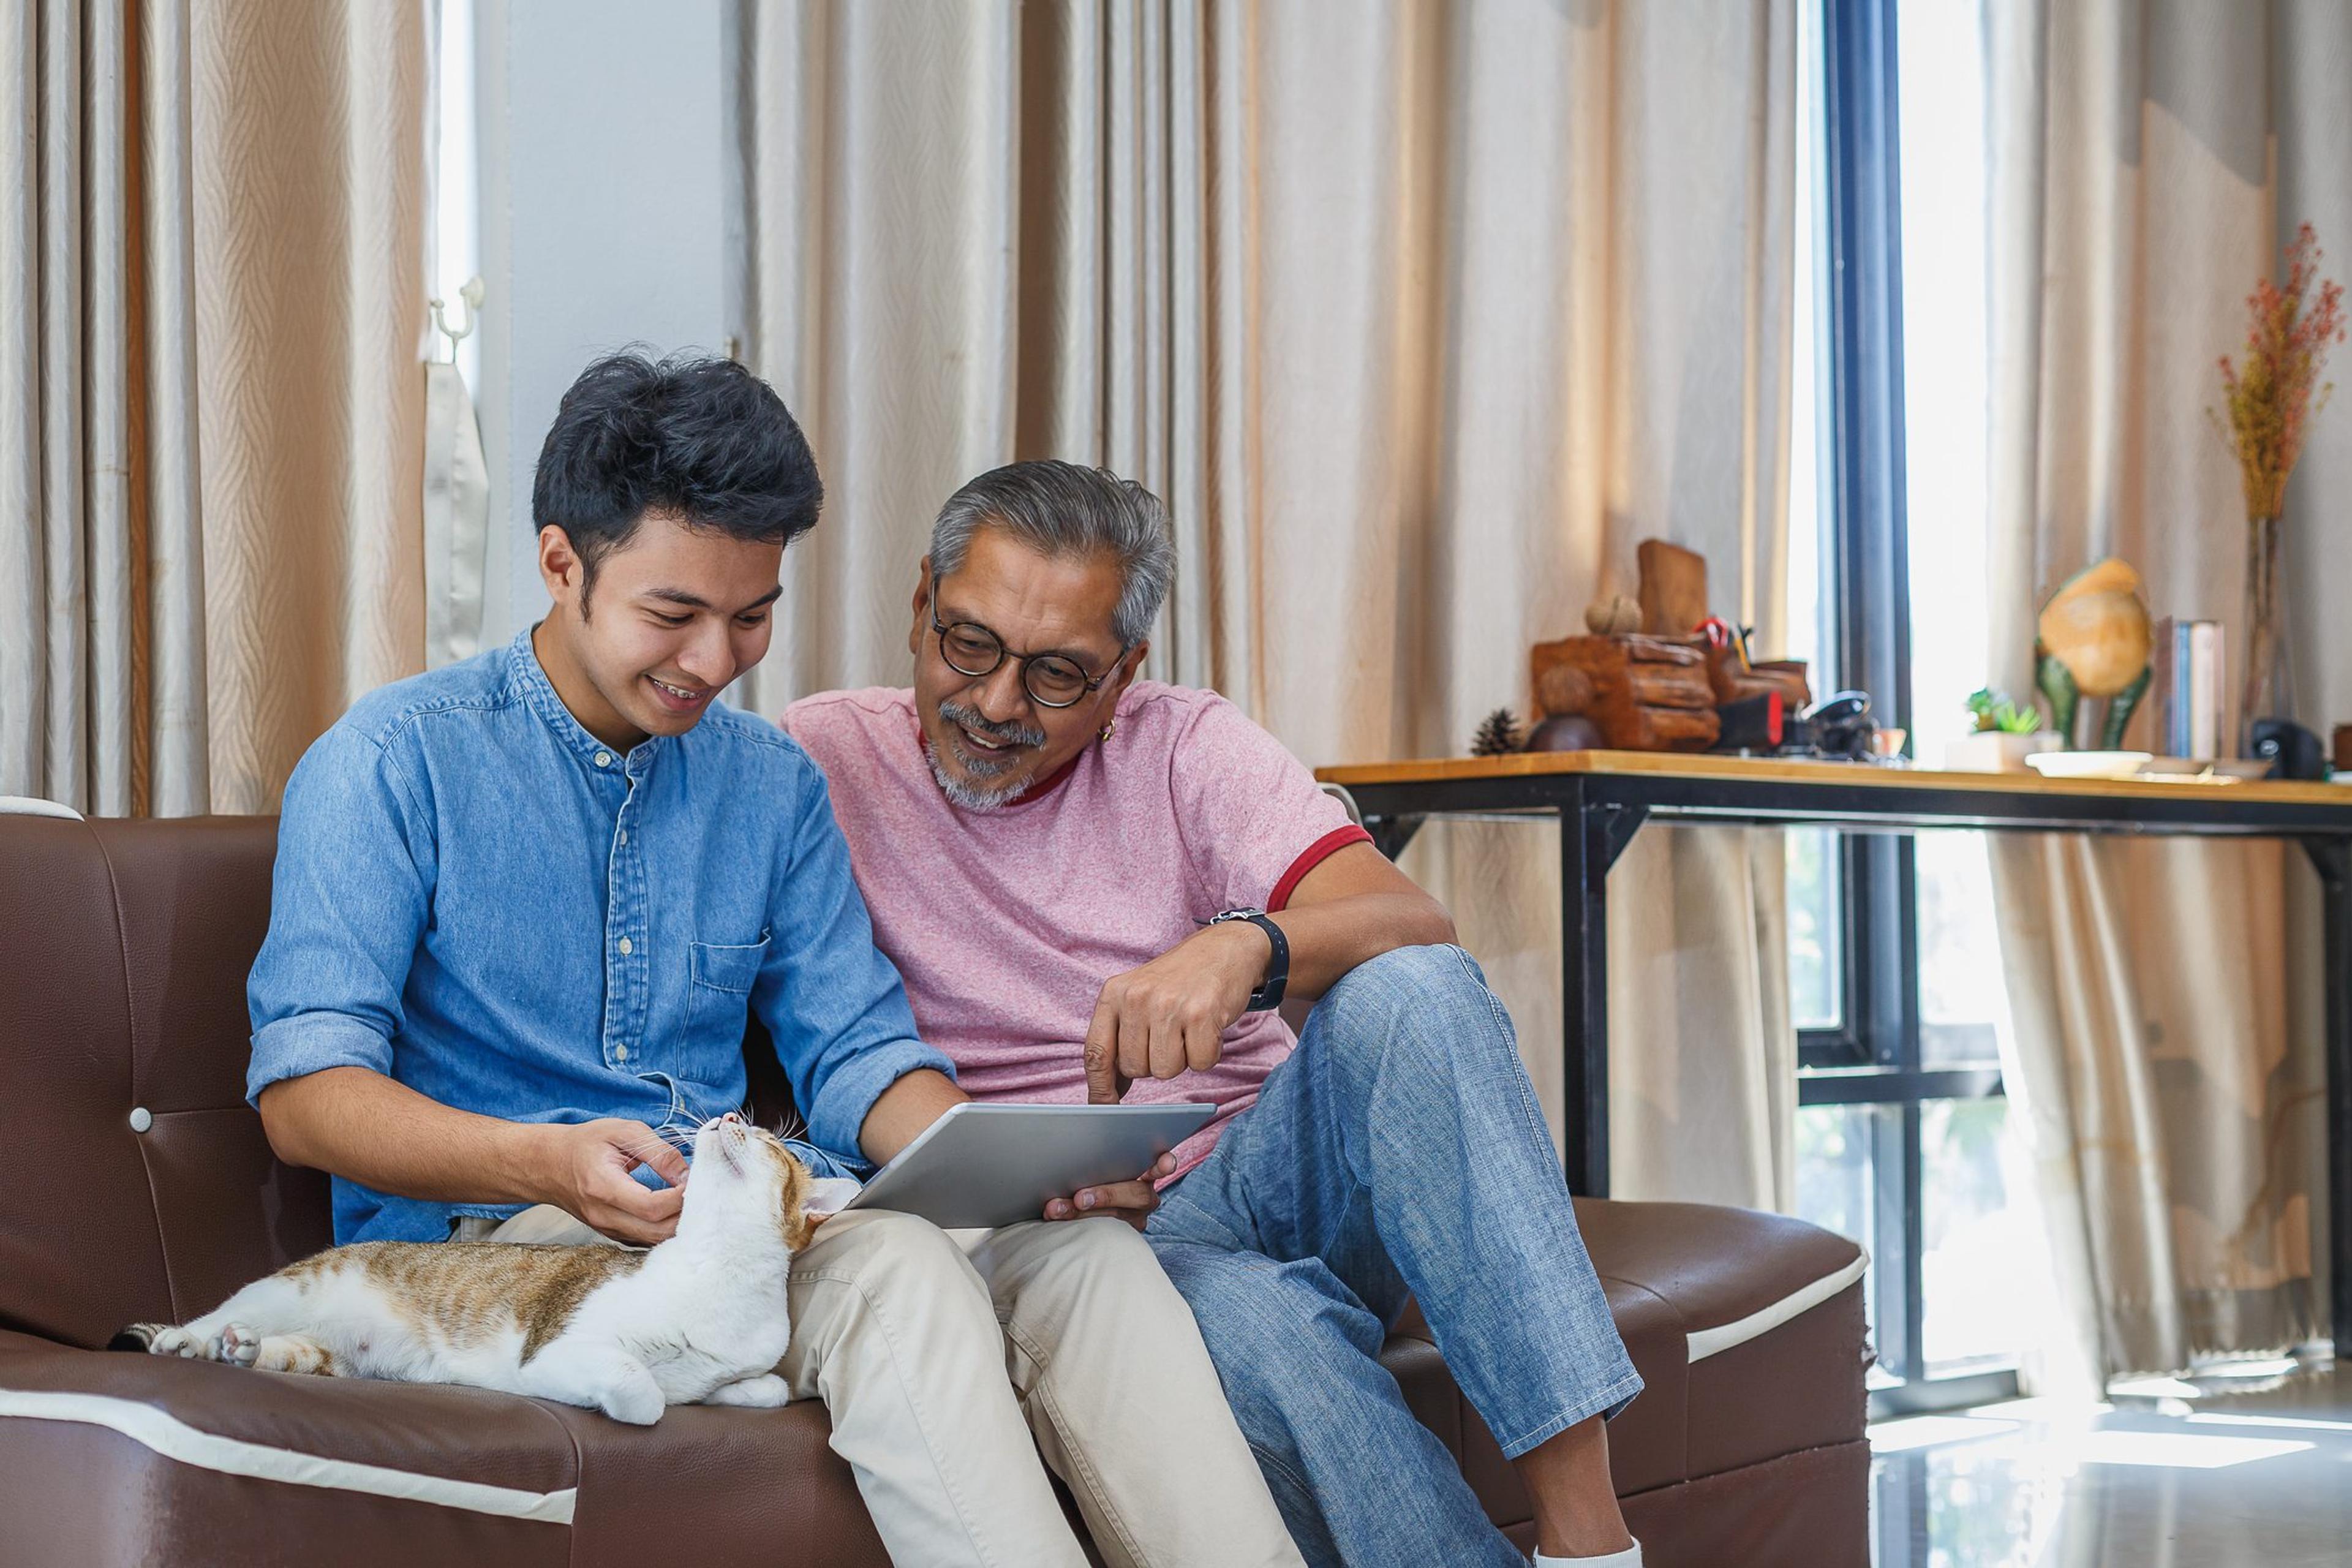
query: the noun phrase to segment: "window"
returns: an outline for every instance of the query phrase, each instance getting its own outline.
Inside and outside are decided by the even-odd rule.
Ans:
[[[1880,722],[1910,730],[1910,753],[1931,766],[1966,726],[1964,699],[1985,681],[1986,412],[1984,68],[1979,0],[1812,0],[1801,26],[1790,599],[1797,642],[1810,641],[1817,693],[1854,686],[1870,691]],[[1870,1294],[1881,1408],[1919,1408],[2002,1393],[2025,1333],[1985,1260],[2034,1243],[2007,1188],[2000,1150],[2007,1119],[1996,1046],[2007,1012],[1982,835],[1844,836],[1824,829],[1789,835],[1790,987],[1801,1037],[1800,1212],[1872,1247]]]

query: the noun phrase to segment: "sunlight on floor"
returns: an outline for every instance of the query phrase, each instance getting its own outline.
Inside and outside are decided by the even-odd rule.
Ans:
[[[2187,1434],[2126,1431],[2099,1431],[2084,1435],[2076,1446],[2060,1449],[2084,1464],[2141,1466],[2193,1469],[2219,1469],[2312,1450],[2316,1445],[2304,1441],[2208,1436]]]
[[[2352,1489],[2341,1482],[2352,1459],[2352,1397],[2326,1361],[2306,1356],[2289,1376],[2251,1361],[2194,1370],[2187,1377],[2119,1380],[2106,1402],[2032,1397],[1872,1426],[1875,1561],[1879,1568],[2342,1568],[2352,1560]]]

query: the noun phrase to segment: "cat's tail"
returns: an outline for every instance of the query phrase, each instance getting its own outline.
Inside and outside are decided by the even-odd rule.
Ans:
[[[142,1322],[130,1324],[118,1331],[108,1342],[105,1348],[110,1351],[152,1353],[158,1337],[170,1329],[172,1325]]]

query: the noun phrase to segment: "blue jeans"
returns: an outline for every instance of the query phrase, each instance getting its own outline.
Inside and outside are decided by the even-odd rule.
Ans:
[[[1260,1100],[1229,1126],[1211,1157],[1169,1190],[1147,1233],[1167,1272],[1191,1305],[1235,1414],[1302,1554],[1314,1565],[1524,1565],[1525,1560],[1490,1522],[1447,1448],[1412,1416],[1377,1353],[1411,1291],[1462,1390],[1513,1458],[1591,1415],[1617,1412],[1641,1389],[1590,1262],[1506,1012],[1466,952],[1451,946],[1393,950],[1349,972],[1314,1007],[1296,1053],[1267,1079]]]

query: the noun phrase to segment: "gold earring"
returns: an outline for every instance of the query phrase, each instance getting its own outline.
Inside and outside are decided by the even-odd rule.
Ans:
[[[1098,732],[1098,741],[1107,742],[1111,738],[1116,727],[1116,721],[1114,720],[1104,725]]]

